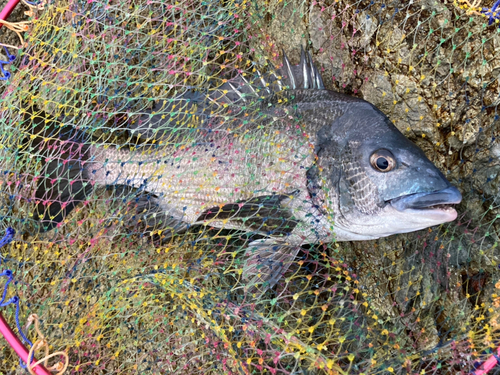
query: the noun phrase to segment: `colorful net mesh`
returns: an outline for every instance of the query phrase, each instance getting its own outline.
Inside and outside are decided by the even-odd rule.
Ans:
[[[2,265],[14,272],[5,297],[19,296],[21,325],[32,314],[37,314],[51,351],[65,351],[69,357],[68,373],[215,374],[323,374],[365,373],[429,374],[468,373],[500,345],[500,254],[498,249],[500,184],[498,105],[500,64],[500,30],[494,1],[402,1],[200,0],[174,1],[63,0],[30,8],[30,28],[23,37],[13,74],[1,98],[0,141],[0,204],[1,232],[12,226],[20,237],[2,250]],[[321,244],[302,248],[282,281],[262,295],[244,294],[241,257],[249,237],[235,230],[196,226],[179,235],[170,236],[146,222],[134,210],[137,194],[128,190],[119,195],[97,190],[81,202],[57,228],[42,234],[35,216],[47,209],[50,198],[36,196],[35,189],[48,159],[86,151],[59,144],[49,123],[66,132],[68,123],[79,130],[85,144],[106,148],[126,145],[135,153],[128,163],[138,163],[157,146],[125,128],[124,123],[143,120],[154,102],[169,106],[189,89],[211,92],[239,73],[254,81],[256,70],[273,73],[281,64],[282,48],[298,64],[301,44],[308,46],[328,88],[364,98],[379,107],[407,137],[414,141],[464,194],[457,221],[448,225],[374,241]],[[239,130],[242,110],[252,121],[261,115],[257,100],[231,106],[222,102],[213,106],[212,115],[229,137],[245,137]],[[182,148],[178,162],[195,159],[188,149],[198,120],[190,106],[172,108],[170,115],[180,134],[172,141]],[[249,135],[249,148],[283,147],[283,158],[293,151],[280,137],[261,128]],[[19,365],[18,356],[1,339],[0,370],[12,374]],[[8,305],[0,311],[14,327],[16,309]],[[185,184],[197,184],[196,174],[185,175]],[[33,209],[36,198],[45,200],[40,212]],[[34,342],[36,334],[31,328],[24,333]],[[288,119],[292,127],[300,120]],[[210,178],[215,185],[221,175]]]

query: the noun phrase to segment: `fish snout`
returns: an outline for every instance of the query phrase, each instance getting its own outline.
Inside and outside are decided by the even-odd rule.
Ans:
[[[462,196],[459,190],[453,186],[438,191],[421,193],[417,193],[396,198],[390,201],[392,207],[393,207],[399,211],[403,211],[407,209],[427,209],[438,208],[434,206],[457,204],[461,202]]]

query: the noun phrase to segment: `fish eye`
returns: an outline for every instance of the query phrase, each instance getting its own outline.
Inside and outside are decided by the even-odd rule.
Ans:
[[[392,170],[396,167],[396,161],[392,153],[385,149],[381,149],[376,151],[371,155],[370,160],[372,167],[378,171],[383,172],[388,172]]]

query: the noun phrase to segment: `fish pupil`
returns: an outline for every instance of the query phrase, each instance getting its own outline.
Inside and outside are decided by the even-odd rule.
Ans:
[[[380,170],[385,170],[389,167],[389,163],[387,159],[383,157],[379,157],[376,162],[377,166]]]

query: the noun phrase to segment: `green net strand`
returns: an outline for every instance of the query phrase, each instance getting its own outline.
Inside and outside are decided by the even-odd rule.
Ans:
[[[500,207],[500,156],[498,111],[500,44],[498,2],[490,1],[223,0],[181,1],[123,0],[63,0],[32,9],[25,32],[0,101],[0,233],[12,226],[18,236],[1,250],[2,263],[16,275],[4,298],[19,297],[19,322],[36,313],[51,352],[65,351],[70,359],[67,373],[104,374],[447,374],[476,372],[500,345],[500,253],[498,247]],[[223,179],[232,174],[255,185],[263,178],[261,165],[271,162],[278,149],[283,160],[309,153],[293,149],[295,144],[310,150],[303,119],[285,111],[270,112],[289,98],[281,75],[283,49],[294,66],[300,62],[300,46],[310,51],[327,89],[366,99],[382,111],[406,137],[418,145],[463,196],[456,221],[416,232],[370,241],[319,243],[301,247],[282,278],[264,294],[249,293],[243,276],[245,250],[262,228],[250,233],[210,224],[189,226],[177,234],[163,228],[153,196],[139,190],[81,187],[90,191],[52,230],[41,232],[39,212],[49,212],[51,203],[65,203],[63,187],[56,197],[37,196],[36,185],[45,179],[52,185],[61,183],[57,176],[45,176],[44,165],[52,160],[84,159],[92,146],[101,156],[110,150],[131,153],[123,162],[141,169],[143,161],[161,157],[161,146],[174,145],[179,152],[168,161],[179,168],[175,178],[203,193],[202,176],[221,194],[228,188]],[[212,131],[243,143],[248,174],[229,167],[210,177],[211,169],[196,166],[197,155],[192,153],[202,124],[209,122]],[[16,353],[0,338],[0,372],[8,374],[21,371]],[[219,90],[238,75],[249,81],[240,88],[247,100],[233,101]],[[172,135],[166,137],[150,131],[158,116],[170,116]],[[0,312],[14,328],[15,309],[5,307]],[[69,169],[64,179],[78,187],[80,175]],[[157,214],[153,218],[135,210],[140,203]],[[273,104],[265,100],[267,88],[276,92]],[[211,103],[208,110],[197,104],[199,96]],[[28,330],[26,339],[37,341],[36,331]],[[230,157],[215,155],[229,165]],[[284,229],[279,220],[272,229]],[[270,85],[263,86],[259,73]]]

